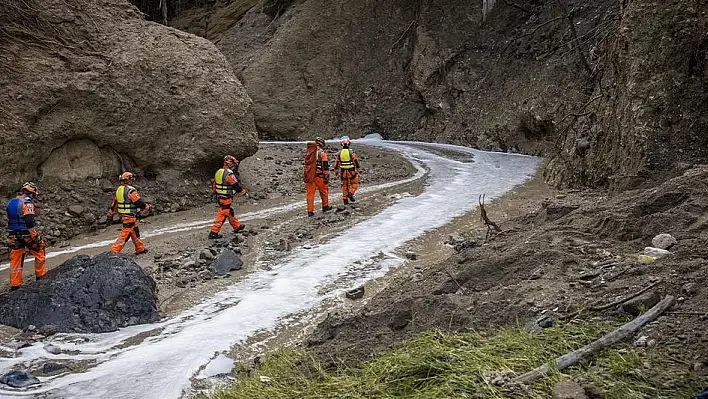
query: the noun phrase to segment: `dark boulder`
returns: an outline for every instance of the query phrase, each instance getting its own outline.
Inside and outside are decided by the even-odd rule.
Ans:
[[[217,256],[217,257],[212,264],[212,268],[216,276],[221,276],[228,275],[230,271],[239,270],[243,267],[243,262],[240,257],[234,251],[229,249],[225,249],[221,254]]]
[[[39,384],[41,382],[35,377],[34,377],[25,371],[11,371],[5,374],[0,377],[0,383],[16,388],[22,388],[30,386]]]
[[[106,252],[92,258],[86,255],[79,255],[48,272],[45,278],[22,288],[0,296],[0,323],[24,329],[31,325],[39,327],[51,326],[60,332],[89,332],[98,333],[114,331],[125,326],[155,322],[160,318],[157,308],[156,283],[137,264],[126,256]]]

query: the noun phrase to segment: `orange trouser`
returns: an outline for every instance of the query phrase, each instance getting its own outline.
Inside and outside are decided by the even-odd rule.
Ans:
[[[355,171],[351,171],[343,170],[340,175],[341,181],[342,195],[343,199],[348,199],[348,195],[354,195],[358,187],[358,175]]]
[[[137,254],[145,251],[144,245],[140,238],[140,233],[136,217],[128,216],[121,216],[123,225],[120,235],[110,248],[111,251],[119,254],[129,239],[132,240]]]
[[[218,198],[219,206],[214,222],[211,228],[211,232],[215,233],[219,233],[224,222],[228,220],[234,231],[238,231],[240,224],[238,219],[235,215],[234,210],[232,206],[233,200],[232,198]]]
[[[10,287],[21,287],[23,278],[22,274],[24,261],[26,250],[28,250],[35,259],[34,265],[35,271],[35,277],[40,278],[46,274],[45,259],[45,243],[37,237],[27,236],[9,236],[9,242],[11,247],[10,256]]]
[[[315,191],[319,192],[322,204],[322,207],[326,207],[329,205],[328,198],[328,186],[325,182],[324,177],[315,177],[315,181],[312,183],[305,183],[306,187],[307,212],[314,212]]]

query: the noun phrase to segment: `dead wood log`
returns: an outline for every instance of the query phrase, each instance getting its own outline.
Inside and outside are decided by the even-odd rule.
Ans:
[[[591,355],[618,342],[622,341],[635,334],[641,327],[654,320],[670,307],[673,303],[675,297],[668,295],[650,310],[624,325],[595,341],[577,350],[559,357],[539,367],[516,378],[512,381],[515,383],[527,384],[547,375],[555,370],[562,370],[574,365]]]

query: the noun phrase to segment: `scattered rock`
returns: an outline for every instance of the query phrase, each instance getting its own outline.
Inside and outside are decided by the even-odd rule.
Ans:
[[[346,209],[347,208],[343,205],[338,205],[336,208],[336,212],[344,212]]]
[[[62,364],[51,362],[47,362],[49,363],[44,363],[41,368],[42,375],[43,374],[51,374],[56,372],[59,371],[67,369],[67,366],[66,366]]]
[[[210,260],[216,259],[215,258],[215,257],[211,250],[207,249],[204,249],[200,251],[199,255],[199,259]]]
[[[536,321],[536,325],[537,325],[542,328],[552,328],[554,323],[552,317],[548,315],[542,317]]]
[[[39,328],[37,332],[42,335],[46,337],[48,337],[56,334],[58,331],[56,326],[49,324],[51,325],[46,325]]]
[[[652,247],[667,250],[674,246],[677,242],[676,238],[669,234],[659,234],[652,239]]]
[[[271,378],[266,376],[260,376],[260,378],[259,378],[261,383],[266,383],[266,384],[271,382]]]
[[[570,381],[564,381],[556,384],[552,392],[552,399],[588,399],[583,388],[577,383],[569,380]]]
[[[644,347],[648,346],[648,337],[646,336],[641,336],[634,342],[634,346],[637,347]]]
[[[243,267],[243,262],[241,258],[234,251],[230,249],[225,249],[215,260],[211,266],[215,274],[223,276],[229,274],[230,271],[239,270]]]
[[[645,247],[643,253],[644,255],[652,257],[659,259],[671,254],[672,253],[668,251],[663,249],[651,247]]]
[[[111,192],[114,190],[114,186],[112,182],[106,179],[102,179],[100,182],[100,187],[103,192]]]
[[[76,205],[71,205],[68,207],[68,211],[70,215],[74,216],[78,216],[77,217],[82,215],[84,211],[84,207],[80,205],[74,204]]]
[[[242,234],[238,233],[234,235],[234,239],[231,241],[233,241],[238,244],[242,243],[246,241],[246,237]]]
[[[0,323],[27,329],[29,325],[46,326],[52,325],[59,332],[109,332],[131,325],[156,322],[160,317],[157,308],[156,283],[136,263],[125,255],[106,252],[96,256],[79,255],[50,270],[43,279],[28,285],[19,290],[0,295]]]
[[[407,259],[412,260],[416,260],[417,258],[417,254],[411,251],[406,251],[404,255]]]
[[[365,294],[365,290],[364,286],[361,286],[346,292],[346,298],[353,300],[362,298]]]
[[[182,264],[182,268],[185,269],[192,269],[197,267],[197,263],[195,260],[189,259],[187,261]]]
[[[631,315],[636,316],[645,311],[656,305],[661,299],[660,294],[655,291],[650,291],[639,296],[635,298],[629,300],[621,304],[622,311]]]
[[[37,378],[25,371],[19,371],[15,370],[7,373],[0,377],[0,383],[16,388],[22,388],[30,386],[39,384],[40,382]]]
[[[682,292],[686,294],[687,295],[691,296],[695,295],[698,291],[698,285],[695,283],[687,283],[682,286]]]
[[[44,348],[47,352],[52,354],[57,355],[62,353],[62,351],[58,346],[51,344],[46,344],[44,347]]]
[[[602,390],[593,385],[587,384],[588,385],[583,385],[583,388],[588,399],[603,399],[604,397]]]

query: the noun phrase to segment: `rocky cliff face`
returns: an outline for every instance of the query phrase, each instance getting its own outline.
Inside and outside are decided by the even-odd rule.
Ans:
[[[708,30],[706,19],[708,1],[664,2],[656,0],[622,1],[619,28],[614,36],[608,65],[585,110],[566,134],[560,137],[558,150],[550,154],[552,158],[547,172],[550,179],[558,184],[578,184],[601,185],[609,182],[618,189],[632,188],[648,178],[662,178],[695,163],[705,163],[708,159],[708,102],[705,95],[708,89]]]
[[[47,184],[59,180],[82,181],[104,177],[115,179],[121,169],[134,169],[142,176],[150,178],[163,175],[179,181],[179,177],[214,168],[226,151],[242,158],[256,151],[257,141],[250,100],[226,61],[213,44],[204,39],[144,20],[137,9],[124,0],[104,0],[93,2],[74,0],[7,0],[0,4],[0,117],[0,139],[4,143],[0,148],[0,187],[4,190],[24,180],[46,180]]]
[[[175,18],[175,26],[207,32],[237,71],[253,99],[257,126],[264,135],[277,138],[295,138],[380,132],[388,137],[451,142],[489,149],[514,150],[550,156],[547,178],[558,185],[604,185],[618,182],[620,188],[687,163],[706,162],[706,56],[705,1],[667,3],[656,0],[537,0],[497,1],[485,16],[482,1],[408,1],[298,0],[275,19],[263,13],[261,1],[235,22],[222,14],[203,12],[202,19]],[[253,0],[235,0],[228,7],[235,9],[253,4]],[[217,0],[211,9],[222,9]]]
[[[554,131],[553,120],[569,113],[588,98],[596,77],[592,69],[601,62],[601,48],[615,17],[617,4],[614,0],[582,1],[529,1],[498,2],[485,17],[482,1],[400,1],[308,0],[295,3],[276,20],[261,12],[262,4],[256,5],[231,28],[217,35],[213,29],[201,29],[204,24],[215,27],[229,25],[213,13],[199,22],[192,16],[174,20],[174,25],[194,32],[205,31],[234,66],[253,100],[258,129],[266,136],[288,138],[379,132],[389,137],[452,142],[486,148],[515,149],[536,153],[544,149],[538,143],[550,139]]]

